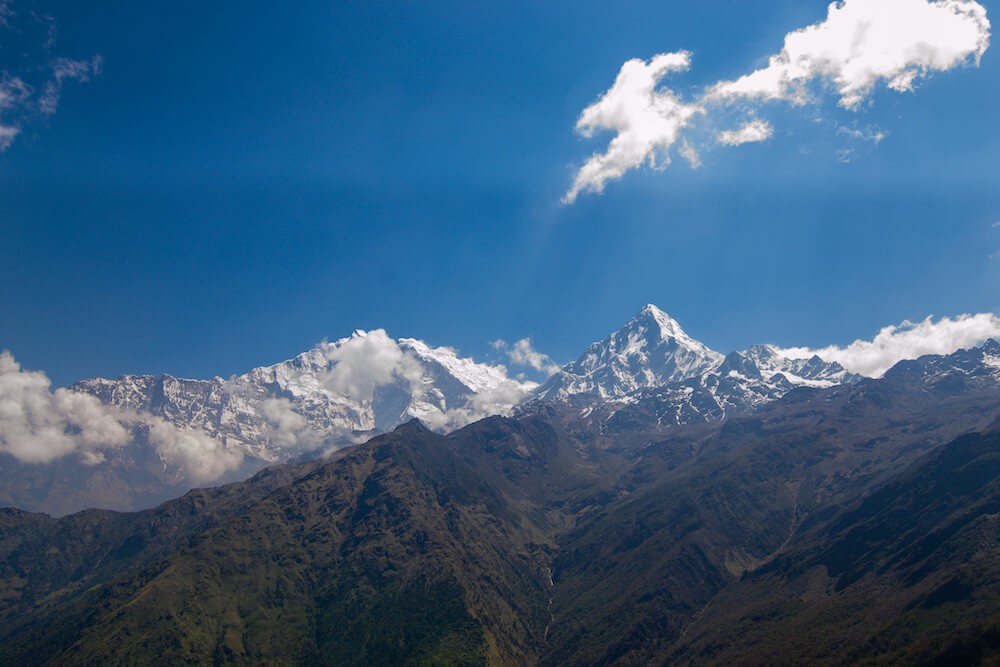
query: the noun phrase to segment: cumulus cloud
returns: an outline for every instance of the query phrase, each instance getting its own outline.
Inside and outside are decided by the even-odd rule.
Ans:
[[[422,375],[420,364],[412,355],[407,353],[382,328],[370,332],[358,331],[351,338],[341,341],[339,345],[327,348],[325,353],[328,360],[334,363],[323,383],[334,393],[343,395],[355,400],[370,399],[376,388],[402,381],[409,386],[419,386]]]
[[[990,43],[990,25],[985,8],[973,0],[844,0],[829,4],[825,20],[786,34],[782,50],[769,57],[767,66],[731,80],[707,85],[703,94],[686,101],[659,83],[667,73],[689,69],[691,56],[685,51],[657,55],[647,62],[633,58],[624,64],[612,88],[581,114],[575,129],[586,138],[600,129],[616,132],[605,153],[595,153],[580,168],[562,203],[573,204],[581,192],[601,193],[607,183],[642,165],[665,167],[670,163],[669,152],[675,145],[695,168],[702,162],[690,139],[702,118],[710,119],[735,103],[755,117],[761,102],[781,101],[800,106],[821,99],[825,91],[834,90],[842,108],[855,112],[880,83],[898,92],[912,91],[920,79],[964,65],[977,66]],[[730,146],[765,140],[774,134],[769,122],[752,117],[741,128],[716,133],[717,143]],[[844,135],[878,144],[886,133],[849,129]],[[853,149],[843,149],[838,155],[843,162],[853,157]]]
[[[123,411],[103,403],[92,395],[61,388],[51,391],[51,381],[44,372],[24,370],[7,350],[0,354],[0,452],[8,453],[23,463],[44,464],[76,453],[84,464],[93,465],[106,460],[103,451],[123,446],[134,440],[133,427],[146,428],[150,443],[166,462],[183,467],[190,479],[197,483],[210,481],[237,467],[242,460],[242,452],[229,449],[200,430],[180,428],[154,415],[132,411]]]
[[[480,391],[465,405],[448,409],[443,412],[432,412],[420,417],[429,427],[442,430],[450,430],[457,429],[484,418],[495,415],[509,415],[513,407],[539,385],[533,382],[519,382],[512,379],[506,379],[494,387]]]
[[[314,429],[304,416],[295,411],[292,403],[289,399],[281,397],[272,397],[264,400],[261,405],[262,413],[265,421],[263,435],[270,442],[284,448],[311,449],[320,445],[324,438],[324,434]]]
[[[737,146],[748,143],[767,141],[773,134],[773,129],[771,125],[765,121],[759,119],[755,119],[744,124],[739,129],[719,132],[716,136],[717,142],[724,145],[733,146]]]
[[[50,392],[51,382],[44,372],[23,370],[8,350],[0,354],[0,450],[26,463],[46,463],[75,452],[90,454],[86,459],[90,463],[100,460],[97,450],[126,444],[130,434],[97,398],[61,388]]]
[[[238,468],[243,459],[243,452],[237,448],[228,448],[199,429],[180,427],[154,415],[145,415],[141,417],[148,429],[149,442],[154,446],[164,461],[182,468],[191,482],[198,484],[216,480],[229,471]]]
[[[697,104],[684,104],[671,89],[660,87],[661,81],[668,73],[687,70],[690,65],[690,53],[683,51],[656,55],[647,62],[637,59],[629,60],[622,66],[614,84],[599,100],[585,109],[577,121],[576,130],[587,139],[599,130],[610,130],[616,133],[604,154],[594,154],[579,170],[572,186],[562,200],[571,205],[583,191],[602,192],[607,182],[619,178],[627,171],[646,163],[653,167],[664,167],[670,163],[669,151],[677,142],[681,132],[703,108]]]
[[[985,8],[972,0],[877,0],[846,0],[830,3],[826,20],[785,35],[783,50],[769,58],[768,66],[734,80],[717,83],[708,94],[710,99],[754,98],[804,104],[809,100],[808,84],[816,80],[823,80],[833,85],[840,97],[839,104],[846,109],[856,109],[880,81],[895,91],[911,91],[916,81],[932,72],[949,70],[966,62],[978,64],[989,45],[990,27]]]
[[[416,416],[433,429],[450,430],[490,415],[506,413],[538,384],[531,382],[522,382],[508,377],[506,367],[481,364],[469,358],[461,358],[454,349],[443,347],[433,348],[415,339],[393,340],[384,330],[358,331],[351,337],[323,347],[323,354],[333,364],[321,381],[329,392],[363,403],[370,402],[377,414],[383,408],[392,412],[383,416],[394,423],[401,415]],[[546,357],[535,351],[526,338],[508,351],[527,365],[537,364],[544,369]],[[450,381],[438,386],[443,371],[462,384],[456,386]],[[375,428],[381,422],[376,413]]]
[[[961,315],[953,319],[945,317],[934,322],[931,316],[918,323],[906,321],[900,324],[883,327],[872,340],[857,340],[845,347],[833,346],[815,349],[805,347],[775,348],[779,354],[789,358],[809,358],[815,355],[828,362],[838,362],[849,371],[871,377],[880,377],[897,362],[906,359],[914,359],[926,354],[949,354],[960,349],[972,347],[994,337],[1000,337],[1000,318],[989,312],[973,315]]]
[[[530,339],[526,337],[516,341],[512,346],[502,339],[491,342],[493,348],[505,354],[510,360],[512,364],[531,368],[550,376],[561,369],[549,356],[534,349]]]

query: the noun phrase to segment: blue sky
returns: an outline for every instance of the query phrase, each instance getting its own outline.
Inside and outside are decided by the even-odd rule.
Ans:
[[[579,167],[614,135],[578,136],[576,118],[610,88],[625,60],[689,50],[692,67],[666,79],[677,94],[693,100],[708,86],[765,66],[788,32],[825,19],[827,2],[797,2],[454,3],[296,3],[277,12],[273,3],[207,4],[188,2],[12,3],[18,19],[31,7],[53,17],[55,45],[32,42],[43,30],[0,28],[0,68],[43,83],[53,57],[99,62],[100,72],[83,81],[65,78],[56,112],[18,117],[20,131],[0,157],[0,341],[25,367],[43,369],[60,385],[83,377],[138,372],[225,376],[291,356],[320,340],[378,327],[488,360],[491,340],[531,337],[536,347],[563,363],[618,326],[649,301],[661,306],[708,346],[724,351],[766,341],[786,345],[844,344],[905,319],[1000,311],[1000,189],[1000,131],[1000,64],[992,47],[977,66],[934,73],[903,93],[877,86],[858,110],[839,108],[835,94],[801,107],[774,101],[754,109],[775,128],[767,142],[704,148],[697,170],[677,155],[666,170],[637,169],[566,206],[560,203]],[[991,20],[1000,3],[982,0]],[[851,135],[885,134],[878,144]]]

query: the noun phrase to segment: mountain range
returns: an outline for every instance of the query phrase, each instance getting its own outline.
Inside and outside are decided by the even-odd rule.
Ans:
[[[559,664],[979,664],[1000,657],[1000,529],[1000,344],[990,341],[981,347],[898,363],[881,378],[818,386],[829,381],[804,377],[781,396],[734,415],[669,424],[656,404],[659,389],[636,387],[613,401],[592,392],[528,398],[505,416],[491,416],[442,435],[411,419],[390,432],[309,462],[271,466],[244,482],[200,490],[136,514],[89,510],[59,519],[15,509],[0,510],[0,659],[6,664]],[[697,366],[697,374],[683,379],[718,397],[725,378],[752,378],[734,365],[750,353]],[[757,382],[780,383],[778,370],[767,369]]]
[[[598,396],[615,409],[606,417],[620,424],[636,419],[674,425],[722,420],[725,416],[754,410],[797,387],[824,387],[856,381],[859,377],[819,358],[789,360],[770,345],[756,346],[724,356],[690,337],[673,318],[649,303],[619,330],[590,346],[579,359],[562,367],[542,385],[509,377],[506,367],[475,362],[446,347],[433,347],[414,339],[391,339],[383,330],[358,331],[348,338],[323,343],[291,359],[228,379],[191,380],[171,376],[127,375],[116,379],[94,378],[75,383],[68,391],[96,397],[113,418],[129,426],[129,441],[101,449],[100,455],[65,456],[49,463],[23,462],[0,452],[0,502],[26,509],[64,514],[90,507],[131,510],[154,506],[199,484],[242,480],[267,465],[306,459],[360,442],[415,418],[437,432],[447,432],[492,414],[509,414],[514,405],[533,400],[556,400],[578,395]],[[167,446],[158,443],[155,436],[168,427],[175,429]]]

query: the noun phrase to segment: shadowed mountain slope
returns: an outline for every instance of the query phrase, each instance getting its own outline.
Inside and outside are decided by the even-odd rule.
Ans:
[[[798,388],[755,412],[718,423],[668,427],[641,418],[615,424],[622,408],[589,395],[528,403],[513,418],[491,417],[443,437],[412,422],[326,461],[270,469],[247,483],[196,492],[139,515],[88,511],[58,520],[7,509],[0,520],[0,660],[8,664],[176,663],[363,664],[644,664],[681,661],[722,664],[789,656],[790,661],[868,659],[918,659],[993,651],[990,610],[998,603],[992,556],[997,434],[963,435],[988,429],[1000,415],[1000,396],[992,346],[900,365],[883,378],[827,388]],[[869,622],[869,607],[880,615],[881,626]]]

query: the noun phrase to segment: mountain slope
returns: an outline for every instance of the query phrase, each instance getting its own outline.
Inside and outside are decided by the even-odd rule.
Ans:
[[[255,369],[230,379],[186,380],[172,377],[126,376],[113,380],[98,378],[82,381],[72,388],[96,396],[109,405],[153,414],[179,425],[197,428],[215,438],[240,447],[250,455],[268,462],[285,461],[323,446],[357,443],[359,435],[386,431],[414,417],[440,428],[461,424],[461,410],[469,410],[475,397],[506,391],[518,397],[523,385],[508,378],[505,369],[460,357],[450,348],[433,348],[415,339],[392,340],[382,331],[358,331],[348,338],[326,342],[285,362]]]
[[[609,419],[609,428],[620,431],[633,429],[641,424],[643,428],[719,421],[728,416],[750,412],[779,398],[796,387],[822,388],[855,382],[860,378],[836,363],[826,362],[815,356],[809,359],[792,359],[782,356],[774,346],[760,345],[723,356],[687,335],[676,321],[650,303],[621,329],[602,341],[592,344],[578,360],[565,366],[530,395],[537,400],[564,400],[570,396],[594,395],[615,403],[616,407]]]
[[[654,387],[698,376],[720,364],[723,356],[686,334],[678,323],[654,305],[648,304],[623,327],[603,340],[590,345],[580,358],[564,367],[534,392],[535,397],[549,400],[575,394],[594,394],[604,398],[620,398],[642,388]]]
[[[696,621],[670,661],[764,664],[775,654],[795,663],[826,664],[879,660],[909,664],[982,664],[987,658],[1000,656],[1000,564],[995,557],[1000,544],[1000,431],[962,436],[885,486],[845,510],[834,519],[797,537],[776,560],[732,585]]]
[[[48,463],[21,460],[0,449],[0,503],[62,515],[90,507],[124,510],[148,507],[177,496],[197,485],[243,480],[266,465],[315,457],[327,451],[357,443],[417,416],[436,430],[449,430],[486,416],[507,411],[535,384],[508,379],[505,367],[477,363],[445,347],[435,348],[415,339],[392,340],[380,329],[320,345],[289,360],[229,379],[191,380],[169,376],[126,376],[116,379],[96,378],[82,381],[59,395],[90,400],[89,407],[127,430],[127,442],[97,443],[95,448],[76,454],[71,452]],[[15,401],[52,403],[47,388],[39,396],[15,396]],[[35,419],[24,419],[23,430],[32,430]],[[94,396],[104,405],[92,405]]]
[[[443,437],[413,423],[340,454],[338,460],[281,468],[284,483],[197,494],[139,516],[89,512],[58,520],[8,510],[0,523],[0,660],[14,664],[197,662],[480,664],[645,664],[678,659],[724,663],[732,656],[751,657],[775,637],[767,632],[745,643],[710,634],[714,613],[724,624],[741,619],[756,594],[740,587],[775,576],[796,586],[820,564],[849,589],[855,562],[866,572],[890,562],[933,583],[920,593],[931,607],[962,594],[966,579],[934,593],[952,579],[951,564],[980,548],[977,543],[935,538],[935,530],[970,536],[992,514],[991,458],[977,458],[977,445],[947,444],[964,432],[985,429],[1000,417],[1000,395],[992,346],[945,357],[921,359],[880,379],[826,388],[800,387],[754,412],[718,423],[608,431],[607,404],[587,395],[527,404],[512,418],[490,417]],[[842,620],[808,616],[794,604],[774,632],[811,618],[835,637]],[[877,655],[923,655],[922,636],[903,636],[899,643],[871,649]],[[197,498],[206,503],[189,531],[176,517]],[[938,628],[966,631],[962,615],[937,614]],[[955,462],[938,473],[907,475],[939,460]],[[847,660],[855,645],[830,649],[831,659]],[[905,611],[885,607],[887,622],[905,621]],[[878,590],[896,592],[900,579],[881,579]],[[174,526],[167,537],[151,536],[151,526]],[[921,529],[907,532],[903,524],[911,511]],[[836,608],[849,622],[861,618],[853,608]],[[983,603],[996,603],[991,588],[984,587]],[[968,581],[988,581],[992,571],[984,570]],[[935,544],[948,544],[934,561]]]

